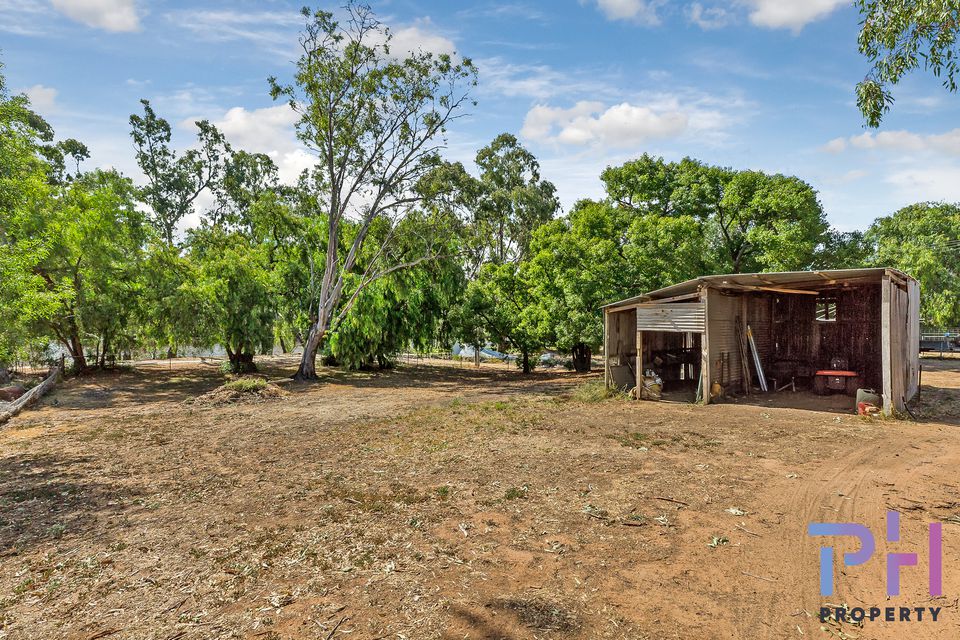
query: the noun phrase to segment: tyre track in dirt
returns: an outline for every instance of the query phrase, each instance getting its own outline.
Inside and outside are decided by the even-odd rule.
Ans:
[[[931,489],[938,484],[948,487],[960,458],[955,451],[955,434],[906,423],[892,423],[887,437],[856,448],[843,456],[805,465],[800,478],[792,482],[783,476],[760,493],[754,507],[761,512],[784,514],[781,526],[769,528],[749,554],[749,566],[736,567],[738,571],[771,577],[775,582],[766,582],[744,599],[744,611],[769,611],[768,624],[756,626],[746,614],[738,616],[741,637],[781,638],[785,637],[824,636],[817,614],[820,607],[828,603],[867,607],[908,606],[945,606],[940,623],[916,624],[866,623],[862,630],[846,623],[841,630],[861,640],[872,638],[960,638],[960,614],[951,598],[930,599],[927,582],[927,524],[942,517],[936,505],[954,506],[956,495],[942,495]],[[865,565],[835,568],[835,596],[819,596],[819,542],[805,533],[809,522],[856,522],[870,527],[877,547],[871,559]],[[902,573],[902,594],[898,597],[885,597],[885,553],[896,550],[919,553],[919,567],[906,567]],[[957,527],[944,526],[944,591],[947,595],[960,593],[960,583],[950,569],[960,570],[954,540]],[[885,538],[885,513],[890,508],[901,512],[901,544],[887,546]],[[848,538],[832,538],[836,557],[859,548],[858,542]]]

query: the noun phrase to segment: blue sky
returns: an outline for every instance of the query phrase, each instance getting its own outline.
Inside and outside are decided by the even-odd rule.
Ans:
[[[395,48],[422,48],[472,57],[479,67],[478,106],[450,131],[448,157],[470,163],[476,150],[502,131],[515,133],[541,160],[543,175],[557,184],[565,209],[581,197],[601,197],[600,170],[646,152],[675,160],[687,155],[715,164],[797,175],[817,188],[832,225],[844,230],[860,228],[908,203],[925,200],[960,200],[960,97],[947,93],[936,80],[918,73],[896,89],[897,103],[880,131],[866,131],[854,102],[854,87],[869,67],[857,51],[858,14],[848,3],[835,0],[569,0],[513,2],[509,0],[386,0],[371,2],[379,17],[395,31]],[[207,118],[218,124],[236,146],[271,154],[289,180],[312,161],[293,136],[292,115],[268,97],[266,77],[289,78],[296,52],[300,2],[267,1],[193,2],[130,0],[0,0],[0,51],[10,86],[31,96],[37,110],[49,118],[61,136],[82,139],[92,148],[94,165],[113,166],[137,178],[127,119],[144,96],[175,126],[175,143],[191,145],[194,119]]]

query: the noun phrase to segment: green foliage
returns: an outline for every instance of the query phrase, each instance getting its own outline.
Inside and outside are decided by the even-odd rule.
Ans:
[[[860,52],[870,60],[872,68],[856,89],[857,103],[869,127],[878,127],[894,101],[890,87],[899,83],[901,79],[921,66],[942,81],[944,87],[951,92],[956,92],[960,52],[957,47],[957,33],[960,22],[960,7],[955,0],[856,0],[862,19],[859,40]]]
[[[532,288],[532,296],[543,317],[548,318],[546,329],[548,339],[560,350],[570,352],[578,343],[596,347],[602,339],[602,324],[599,319],[599,309],[601,305],[619,296],[630,287],[639,285],[631,275],[631,266],[621,241],[628,221],[623,212],[607,204],[584,201],[578,204],[568,218],[554,221],[542,226],[534,233],[530,259],[524,266],[524,272]]]
[[[424,235],[436,232],[440,236],[429,241],[439,253],[437,257],[403,269],[396,270],[371,282],[360,290],[350,311],[331,333],[329,350],[337,362],[351,368],[362,368],[376,363],[382,367],[390,366],[392,357],[408,348],[427,349],[438,342],[446,347],[450,342],[444,339],[449,332],[448,312],[458,298],[465,283],[462,270],[457,258],[457,239],[447,212],[411,213],[395,228],[382,221],[371,233],[375,246],[382,246],[382,234],[392,234],[390,262],[410,262],[423,253]],[[369,260],[366,256],[360,259],[361,266]],[[362,276],[353,276],[358,282]]]
[[[552,220],[559,208],[555,185],[541,178],[537,159],[510,134],[501,134],[477,153],[476,161],[481,173],[479,179],[474,179],[458,167],[443,177],[457,185],[452,191],[466,200],[471,214],[460,237],[463,246],[464,268],[470,283],[461,306],[454,308],[450,318],[457,336],[466,343],[479,346],[493,340],[501,349],[519,352],[518,364],[528,373],[535,365],[534,356],[542,350],[549,335],[549,322],[545,319],[546,306],[537,304],[534,278],[542,273],[527,274],[525,264],[536,250],[533,246],[538,228]]]
[[[836,269],[859,268],[868,266],[873,254],[873,248],[865,233],[860,231],[842,232],[831,230],[828,234],[816,258],[815,267],[825,269]]]
[[[261,391],[268,386],[268,382],[262,378],[250,377],[242,377],[228,382],[222,385],[222,389],[235,391],[243,393],[253,393]]]
[[[211,293],[206,287],[200,276],[198,265],[177,248],[161,241],[148,244],[142,272],[143,283],[139,322],[143,344],[167,350],[174,355],[178,346],[195,343],[199,346],[206,346],[212,343],[212,320],[215,316]]]
[[[399,57],[391,53],[392,34],[377,20],[369,6],[350,0],[343,7],[341,23],[330,11],[303,9],[304,29],[300,39],[303,54],[297,62],[293,83],[286,86],[270,78],[272,98],[285,101],[300,115],[296,124],[297,138],[319,155],[316,167],[301,180],[315,200],[312,213],[325,215],[325,227],[318,249],[305,251],[310,266],[309,325],[297,379],[315,378],[315,355],[333,328],[344,321],[363,292],[378,279],[436,256],[430,242],[417,259],[394,263],[393,234],[387,232],[375,246],[371,234],[381,220],[394,221],[404,218],[424,196],[416,191],[418,184],[440,164],[438,152],[443,146],[446,127],[470,102],[469,91],[476,83],[476,69],[469,59],[418,51]],[[311,261],[322,253],[322,265]]]
[[[93,342],[100,355],[125,339],[135,307],[138,290],[136,274],[140,251],[145,235],[142,216],[135,207],[132,182],[114,172],[95,171],[80,176],[64,186],[55,186],[56,198],[51,191],[35,207],[10,211],[2,225],[8,235],[0,252],[0,261],[15,290],[11,299],[28,311],[19,317],[20,329],[35,340],[56,340],[68,350],[79,368],[86,366],[86,344]]]
[[[960,325],[960,206],[940,203],[920,203],[903,208],[891,216],[878,219],[868,231],[867,238],[875,247],[874,263],[878,266],[896,267],[918,279],[921,290],[921,316],[924,321],[938,327],[952,327]]]
[[[540,178],[539,164],[534,156],[522,146],[512,134],[503,133],[476,154],[476,163],[481,172],[478,188],[473,231],[474,237],[486,240],[479,245],[478,263],[488,260],[499,263],[522,261],[526,256],[535,229],[553,218],[559,208],[555,185]]]
[[[144,110],[144,116],[130,115],[131,134],[136,150],[136,159],[147,180],[147,185],[142,190],[143,199],[150,208],[153,222],[161,236],[169,245],[173,244],[176,227],[193,209],[193,205],[200,193],[209,188],[223,175],[223,159],[229,151],[229,146],[220,132],[207,121],[197,121],[199,147],[179,154],[170,147],[172,135],[169,123],[157,115],[147,100],[140,100]]]
[[[191,257],[198,266],[196,282],[184,283],[205,299],[208,316],[193,336],[195,344],[220,344],[225,348],[236,373],[254,370],[253,359],[257,352],[270,350],[273,345],[273,324],[276,318],[273,275],[263,247],[252,245],[244,235],[215,229],[195,231],[191,239]]]
[[[25,96],[8,96],[4,78],[0,72],[0,364],[25,351],[22,347],[31,336],[27,328],[52,314],[57,305],[57,297],[49,295],[42,278],[29,268],[49,255],[49,248],[41,238],[26,237],[17,231],[48,205],[52,189],[48,182],[49,165],[42,154],[43,145],[53,136],[48,124],[29,109],[29,102]]]
[[[462,340],[468,344],[483,345],[488,341],[519,354],[518,364],[528,374],[535,366],[535,358],[543,349],[550,331],[550,322],[543,307],[536,304],[533,287],[518,265],[510,263],[503,264],[487,263],[481,270],[477,279],[470,282],[465,293],[463,302],[457,311],[456,325]]]
[[[641,215],[675,218],[685,216],[702,225],[702,232],[710,248],[706,263],[717,272],[746,272],[806,269],[812,265],[818,247],[824,242],[828,228],[823,211],[812,187],[797,178],[709,166],[688,158],[675,164],[644,154],[641,158],[605,170],[601,176],[611,199],[621,207]]]

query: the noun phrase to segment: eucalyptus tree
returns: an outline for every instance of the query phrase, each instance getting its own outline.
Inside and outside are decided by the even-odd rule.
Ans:
[[[437,258],[428,245],[422,254],[391,263],[389,248],[396,236],[391,232],[379,238],[364,267],[359,270],[358,259],[368,251],[373,224],[385,218],[392,228],[422,200],[414,185],[438,163],[437,153],[445,144],[445,129],[471,102],[469,91],[476,83],[476,72],[471,60],[421,51],[407,53],[393,50],[391,32],[378,21],[369,6],[348,0],[341,21],[328,11],[303,9],[305,27],[299,42],[301,51],[292,85],[270,78],[271,94],[276,100],[286,100],[299,117],[296,128],[298,138],[317,155],[317,163],[311,172],[316,215],[326,217],[322,269],[318,264],[319,287],[296,379],[316,378],[316,353],[334,325],[342,321],[350,311],[361,290],[384,276]],[[356,225],[349,243],[342,241],[348,225]]]
[[[953,93],[957,92],[957,77],[960,72],[960,49],[956,40],[960,29],[960,5],[954,0],[855,0],[862,17],[859,44],[860,52],[868,58],[872,66],[866,77],[856,86],[857,103],[869,127],[878,127],[894,101],[890,86],[897,84],[907,75],[921,67],[941,80],[944,88]]]
[[[541,178],[539,164],[535,156],[522,146],[514,135],[503,133],[476,154],[476,163],[480,171],[479,192],[476,204],[476,233],[487,240],[486,254],[481,258],[500,264],[508,262],[520,263],[526,257],[534,229],[554,218],[560,208],[555,185]]]
[[[172,132],[168,121],[157,115],[148,100],[141,100],[144,112],[142,116],[134,114],[130,116],[131,134],[136,150],[136,160],[148,183],[140,190],[143,199],[150,209],[152,222],[168,246],[174,246],[175,234],[178,224],[194,210],[194,204],[201,193],[209,189],[221,179],[224,169],[224,160],[230,149],[222,133],[212,124],[204,119],[195,123],[198,129],[198,147],[179,153],[171,148]]]
[[[438,257],[409,268],[398,270],[370,284],[359,294],[353,309],[331,334],[327,350],[337,363],[352,368],[369,367],[375,363],[382,368],[390,366],[396,355],[408,347],[425,350],[434,346],[443,337],[449,330],[449,310],[459,298],[466,283],[460,261],[459,238],[455,231],[457,219],[441,208],[433,211],[418,211],[406,217],[394,233],[393,250],[399,252],[392,261],[402,261],[421,254],[425,235],[433,235],[437,238],[431,241],[437,248]],[[376,237],[391,232],[390,226],[381,220],[370,233]]]

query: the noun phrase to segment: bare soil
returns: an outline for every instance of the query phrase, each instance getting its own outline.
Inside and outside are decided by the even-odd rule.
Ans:
[[[581,389],[598,377],[547,371],[524,376],[515,370],[421,361],[384,373],[326,372],[322,382],[307,386],[286,381],[296,362],[276,358],[265,371],[284,393],[250,402],[193,402],[225,382],[213,363],[172,362],[71,380],[0,431],[0,638],[136,639],[263,638],[283,639],[466,638],[960,638],[960,484],[960,360],[925,360],[918,422],[857,418],[841,396],[823,400],[791,393],[706,407],[613,398],[594,402]],[[818,595],[818,541],[805,535],[810,521],[859,522],[873,529],[878,550],[868,564],[837,569],[837,596]],[[822,625],[814,616],[827,601],[855,606],[942,606],[939,622]],[[944,521],[944,597],[927,594],[926,526]],[[890,550],[919,552],[920,566],[903,568],[901,597],[885,597],[883,554]],[[888,545],[883,537],[886,510],[902,512],[902,543]],[[855,549],[847,540],[836,540],[838,553]]]

